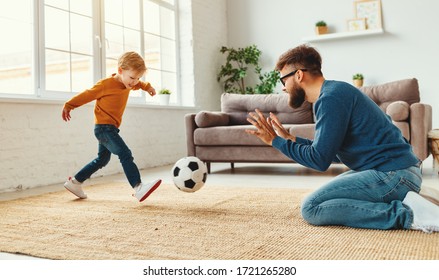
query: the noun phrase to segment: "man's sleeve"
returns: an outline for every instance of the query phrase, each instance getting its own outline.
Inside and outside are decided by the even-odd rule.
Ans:
[[[346,104],[341,104],[332,98],[322,98],[316,106],[316,126],[315,137],[313,141],[300,138],[295,142],[278,137],[273,140],[272,145],[284,154],[298,163],[310,168],[320,171],[326,171],[336,157],[336,155],[343,143],[349,123],[350,115],[350,110]]]

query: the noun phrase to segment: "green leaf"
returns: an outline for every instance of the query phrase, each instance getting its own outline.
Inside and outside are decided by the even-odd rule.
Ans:
[[[262,53],[257,47],[256,45],[251,45],[244,48],[229,48],[225,46],[221,47],[220,52],[226,55],[226,63],[220,67],[220,71],[217,76],[217,81],[223,83],[224,90],[227,92],[233,92],[245,94],[266,93],[272,93],[278,81],[279,75],[278,71],[271,71],[267,73],[262,73],[262,68],[259,64],[259,59]],[[256,75],[260,82],[257,84],[252,86],[246,85],[246,80],[249,75]],[[253,69],[254,72],[250,71]]]

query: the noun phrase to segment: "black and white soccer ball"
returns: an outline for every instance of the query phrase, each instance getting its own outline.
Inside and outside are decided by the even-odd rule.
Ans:
[[[205,184],[207,177],[207,168],[205,164],[199,159],[197,157],[189,156],[190,157],[185,157],[177,161],[172,169],[173,181],[176,187],[180,190],[186,192],[194,192],[199,190]]]

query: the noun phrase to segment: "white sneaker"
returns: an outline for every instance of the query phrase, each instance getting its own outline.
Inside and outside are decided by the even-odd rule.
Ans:
[[[427,233],[439,232],[439,206],[436,205],[415,192],[409,191],[402,202],[413,210],[413,221],[411,229],[417,230],[421,230]]]
[[[142,183],[138,185],[138,186],[134,188],[135,190],[135,194],[132,195],[137,198],[139,201],[140,202],[144,201],[147,197],[159,187],[162,181],[161,179],[158,179],[154,181],[149,183]]]
[[[68,181],[65,182],[64,187],[69,191],[78,197],[78,198],[85,199],[87,198],[87,196],[84,192],[81,186],[83,184],[81,183],[80,183],[75,180],[75,182],[72,180],[75,178],[69,177]]]

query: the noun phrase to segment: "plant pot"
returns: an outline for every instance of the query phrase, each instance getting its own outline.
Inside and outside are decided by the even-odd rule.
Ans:
[[[165,105],[165,106],[169,105],[169,103],[170,95],[168,94],[158,94],[159,102],[160,105]]]
[[[357,87],[362,87],[363,85],[363,81],[365,80],[361,80],[355,79],[357,80],[353,80],[354,85]]]
[[[319,35],[320,35],[328,33],[328,27],[326,26],[316,26],[315,29],[316,34]]]

